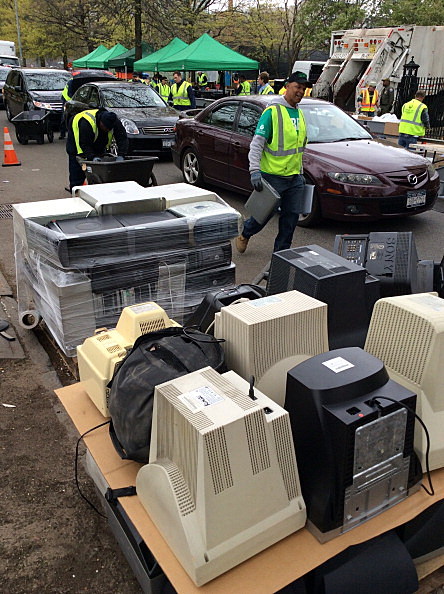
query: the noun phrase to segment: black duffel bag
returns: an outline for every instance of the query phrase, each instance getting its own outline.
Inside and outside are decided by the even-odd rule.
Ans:
[[[155,386],[203,368],[209,366],[220,372],[225,371],[223,351],[220,344],[215,338],[192,328],[173,327],[139,336],[133,347],[120,364],[110,383],[109,408],[111,419],[109,431],[112,442],[121,458],[133,460],[144,463],[148,463]]]

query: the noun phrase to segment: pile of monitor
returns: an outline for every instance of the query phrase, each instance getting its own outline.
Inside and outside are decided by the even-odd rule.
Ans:
[[[380,235],[339,237],[334,248],[347,258],[313,245],[273,253],[266,295],[258,288],[241,286],[208,294],[201,307],[203,329],[222,340],[229,373],[220,375],[208,367],[156,387],[149,463],[141,467],[137,479],[137,495],[181,564],[197,585],[205,583],[305,525],[322,543],[359,525],[414,493],[421,485],[423,470],[444,467],[444,380],[441,372],[444,359],[444,301],[442,293],[442,265],[418,266],[412,239],[397,233],[394,247]],[[158,321],[160,327],[174,324],[156,304],[126,307],[116,330],[92,336],[78,350],[81,379],[102,413],[106,414],[106,385],[119,362],[138,336]],[[431,435],[429,445],[414,413],[422,419]],[[427,267],[433,271],[423,275],[419,270]],[[128,333],[128,320],[135,320]],[[109,348],[113,340],[120,348]]]

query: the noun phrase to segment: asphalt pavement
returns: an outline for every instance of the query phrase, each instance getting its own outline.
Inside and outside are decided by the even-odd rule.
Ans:
[[[68,180],[68,167],[64,141],[59,141],[57,133],[53,144],[38,145],[32,140],[25,146],[18,143],[12,123],[7,122],[5,111],[0,111],[0,124],[8,127],[21,166],[2,167],[0,183],[0,319],[7,319],[11,324],[10,332],[16,337],[15,344],[0,347],[0,404],[0,430],[9,436],[13,445],[15,439],[29,439],[30,449],[41,439],[41,426],[24,427],[18,404],[28,402],[29,394],[37,389],[46,403],[45,415],[53,413],[61,420],[69,448],[73,448],[75,433],[69,421],[54,396],[53,390],[61,386],[58,371],[34,333],[20,328],[17,318],[17,302],[11,204],[63,198],[70,196],[64,189]],[[328,222],[316,229],[296,229],[293,246],[316,244],[332,250],[335,235],[345,233],[367,233],[371,231],[413,231],[420,259],[440,260],[444,253],[444,212],[431,211],[418,216],[378,223],[353,225],[342,223]],[[245,254],[239,255],[234,250],[233,259],[237,267],[236,279],[238,283],[251,282],[269,261],[277,226],[274,219],[262,233],[252,239]],[[168,159],[157,162],[154,169],[159,184],[183,182],[181,172]],[[223,198],[244,215],[245,197],[227,191],[215,189]],[[13,525],[33,524],[35,508],[23,506],[20,518],[9,518]],[[4,547],[2,555],[6,560],[8,571],[13,573],[16,562],[12,549],[17,543],[11,542]],[[87,590],[94,582],[85,578],[84,583],[77,582],[75,589],[43,589],[49,592]],[[3,447],[3,457],[10,469],[16,466],[13,449]],[[49,529],[43,521],[33,528],[45,534]],[[45,426],[47,440],[51,440],[52,418]],[[27,477],[33,477],[33,468],[28,466],[20,470]],[[109,591],[106,586],[108,579],[103,579],[96,592]],[[25,542],[28,537],[26,531],[17,533]],[[32,591],[9,588],[9,592]],[[84,511],[83,502],[79,501],[77,507]],[[58,565],[55,557],[48,563]],[[46,479],[51,481],[51,468]]]

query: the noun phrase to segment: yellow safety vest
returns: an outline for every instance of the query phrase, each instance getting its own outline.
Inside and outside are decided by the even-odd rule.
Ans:
[[[259,93],[261,95],[274,94],[274,91],[270,84],[267,83],[261,90]]]
[[[160,82],[157,86],[157,91],[162,98],[166,101],[168,101],[170,93],[170,86],[167,84],[161,84]]]
[[[207,84],[207,78],[205,74],[202,74],[197,76],[197,82],[200,87],[205,87]]]
[[[399,133],[408,134],[414,136],[423,136],[425,133],[425,127],[421,120],[421,114],[427,107],[424,103],[415,99],[413,99],[403,105],[399,127]]]
[[[69,101],[71,98],[68,93],[68,84],[66,84],[62,92],[62,96],[65,101]]]
[[[96,120],[96,115],[99,109],[94,109],[92,110],[84,111],[79,113],[74,116],[72,123],[72,128],[76,145],[77,153],[79,155],[83,153],[82,149],[80,145],[79,128],[79,122],[83,117],[88,121],[92,128],[94,133],[94,141],[97,140],[98,134],[99,132]],[[113,137],[113,132],[108,130],[108,140],[106,148],[109,149],[111,145]]]
[[[305,90],[304,95],[304,97],[310,97],[312,93],[312,88],[307,87]]]
[[[297,131],[286,107],[279,104],[274,104],[268,107],[264,111],[272,110],[272,128],[273,130],[271,142],[265,144],[260,163],[260,167],[261,171],[275,175],[288,176],[301,173],[302,169],[302,157],[306,141],[306,125],[302,110],[299,110],[299,128]]]
[[[374,112],[376,108],[376,104],[379,96],[377,91],[375,88],[372,99],[371,101],[369,92],[367,88],[366,88],[361,91],[362,98],[361,107],[361,111]]]
[[[282,89],[280,89],[278,94],[281,95],[285,94],[286,90],[286,89],[285,85],[280,88]]]
[[[251,87],[249,82],[247,81],[245,81],[241,83],[242,89],[240,93],[238,94],[241,96],[246,95],[250,95],[251,93]]]
[[[191,106],[191,102],[188,96],[187,89],[192,85],[187,81],[183,80],[179,86],[175,82],[171,87],[171,92],[173,99],[173,105],[180,105]]]

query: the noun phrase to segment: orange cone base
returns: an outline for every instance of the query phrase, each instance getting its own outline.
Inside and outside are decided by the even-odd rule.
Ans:
[[[14,163],[2,163],[2,167],[17,166],[21,166],[21,162],[18,162]]]

